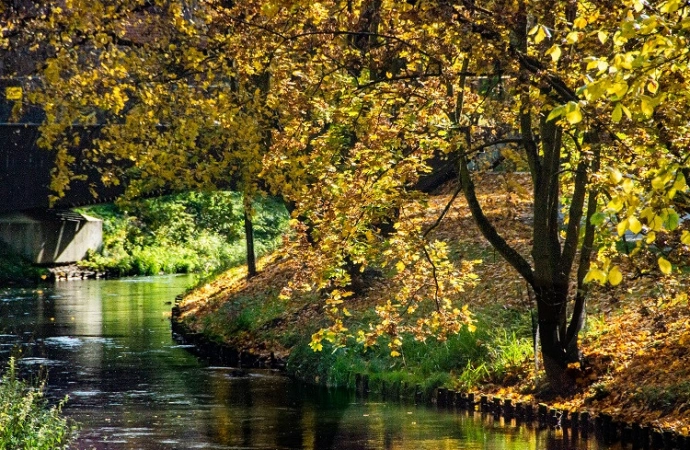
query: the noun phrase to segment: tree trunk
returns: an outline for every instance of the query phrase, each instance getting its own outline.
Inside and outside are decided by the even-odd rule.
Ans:
[[[244,223],[246,247],[246,258],[247,262],[248,278],[252,278],[258,274],[256,263],[256,259],[254,245],[254,240],[253,225],[251,215],[251,211],[245,204],[244,213]]]
[[[567,291],[556,286],[550,286],[536,290],[536,296],[538,311],[538,324],[544,370],[551,389],[555,392],[566,392],[574,386],[574,380],[567,372],[568,365],[571,361],[569,356],[570,352],[568,347],[573,345],[572,341],[568,342],[564,331],[567,327],[565,311]]]

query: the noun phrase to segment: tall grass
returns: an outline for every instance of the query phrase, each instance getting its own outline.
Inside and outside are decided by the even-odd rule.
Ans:
[[[308,347],[309,333],[305,331],[297,342],[293,341],[287,370],[297,377],[333,386],[354,386],[355,374],[368,374],[370,388],[376,392],[384,383],[388,386],[418,386],[425,393],[436,387],[444,386],[467,391],[480,388],[483,383],[510,383],[529,370],[533,350],[529,314],[502,309],[489,309],[478,312],[477,331],[471,332],[466,328],[444,341],[429,339],[425,342],[419,342],[408,336],[403,342],[399,357],[392,357],[385,339],[381,339],[377,346],[366,349],[352,341],[344,348],[334,348],[325,343],[323,351],[315,353]],[[348,324],[351,330],[355,328],[355,324]]]
[[[68,448],[76,433],[76,428],[60,415],[64,401],[55,406],[50,406],[45,398],[42,384],[34,385],[17,378],[14,359],[10,359],[4,374],[0,380],[0,450],[13,449],[51,450]]]

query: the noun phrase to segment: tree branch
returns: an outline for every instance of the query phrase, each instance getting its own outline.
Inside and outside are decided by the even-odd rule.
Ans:
[[[580,222],[582,218],[586,192],[588,163],[581,147],[575,136],[570,135],[580,155],[580,161],[577,166],[574,184],[574,190],[569,211],[568,227],[566,231],[566,238],[563,246],[561,264],[561,273],[568,274],[571,272],[578,245],[580,226]]]
[[[461,153],[460,160],[460,175],[461,183],[469,208],[478,227],[482,234],[489,242],[518,272],[534,289],[534,275],[530,265],[521,254],[511,247],[497,231],[485,215],[479,202],[476,196],[476,190],[469,171],[467,158],[464,153]]]

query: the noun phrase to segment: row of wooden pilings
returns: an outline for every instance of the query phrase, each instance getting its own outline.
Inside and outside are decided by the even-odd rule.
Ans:
[[[411,393],[416,404],[434,404],[441,408],[466,410],[494,416],[494,419],[515,420],[516,424],[530,424],[545,428],[561,429],[574,438],[580,437],[584,439],[594,437],[608,444],[621,442],[622,446],[637,449],[690,450],[690,436],[683,435],[671,430],[664,430],[644,425],[619,421],[609,414],[601,413],[594,415],[586,411],[578,412],[570,412],[550,407],[542,403],[535,405],[531,403],[514,402],[510,399],[461,392],[440,388],[436,389],[431,392],[425,392],[420,385],[413,386],[397,383],[390,385],[382,383],[378,392],[383,398],[411,400]],[[364,397],[369,394],[369,378],[365,375],[355,375],[356,395]]]

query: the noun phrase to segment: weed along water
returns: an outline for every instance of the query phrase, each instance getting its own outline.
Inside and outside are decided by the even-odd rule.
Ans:
[[[47,371],[49,397],[55,401],[70,395],[64,413],[79,422],[81,430],[75,449],[372,449],[442,449],[459,448],[516,449],[607,448],[593,440],[574,439],[558,430],[533,428],[478,413],[441,410],[430,407],[360,399],[352,393],[306,386],[274,372],[209,367],[172,340],[169,320],[170,302],[192,281],[183,275],[112,280],[71,281],[40,289],[7,289],[0,291],[0,356],[3,361],[17,355],[19,371],[27,375]]]

